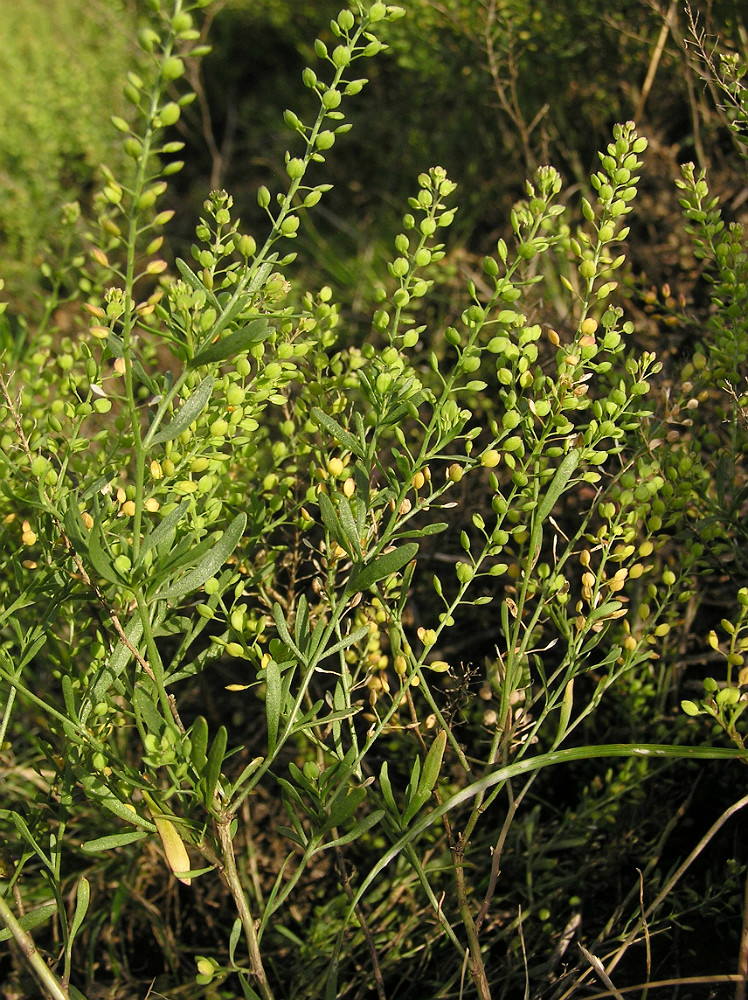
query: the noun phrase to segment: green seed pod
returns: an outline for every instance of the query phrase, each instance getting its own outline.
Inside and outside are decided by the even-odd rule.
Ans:
[[[184,75],[185,69],[184,64],[182,59],[176,56],[169,56],[164,61],[161,68],[161,72],[163,80],[172,81],[176,80]]]
[[[331,148],[335,142],[335,135],[332,131],[324,130],[318,134],[315,142],[316,148],[324,150]]]
[[[169,102],[160,109],[158,117],[162,126],[167,127],[174,125],[179,119],[181,115],[181,109],[177,103],[173,102]]]
[[[338,90],[331,88],[324,93],[321,98],[321,102],[323,107],[328,110],[334,110],[340,106],[342,99],[342,94]]]
[[[350,31],[353,27],[355,22],[354,17],[351,11],[346,9],[340,11],[337,18],[337,22],[340,28],[344,31]]]

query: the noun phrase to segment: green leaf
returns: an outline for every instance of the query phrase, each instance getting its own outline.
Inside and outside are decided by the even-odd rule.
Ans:
[[[119,639],[116,644],[113,652],[97,674],[92,685],[87,689],[80,711],[80,721],[84,726],[93,707],[100,702],[105,701],[112,688],[131,660],[133,655],[127,645]],[[143,629],[142,623],[138,617],[134,617],[124,628],[124,635],[130,644],[136,649],[142,637]]]
[[[546,493],[537,508],[537,519],[541,522],[545,521],[552,511],[567,485],[569,480],[579,464],[581,453],[579,449],[573,448],[564,458],[553,477]]]
[[[234,921],[230,935],[228,953],[230,966],[235,964],[235,951],[241,936],[242,928],[241,917],[237,917]]]
[[[198,774],[202,774],[207,762],[207,751],[209,735],[209,731],[208,724],[204,716],[198,716],[194,722],[190,734],[190,756],[193,766]]]
[[[317,407],[313,407],[311,413],[315,422],[345,448],[360,458],[364,458],[364,447],[361,441],[348,431],[343,428],[335,419]]]
[[[370,627],[368,626],[361,626],[353,630],[339,641],[332,646],[325,650],[319,658],[320,663],[324,659],[358,642],[370,633]]]
[[[399,548],[392,550],[377,558],[359,570],[354,571],[346,589],[349,593],[354,592],[365,591],[380,580],[390,576],[398,571],[416,556],[419,545],[414,542],[409,542]]]
[[[265,318],[258,318],[241,329],[223,338],[219,339],[193,357],[186,367],[190,370],[201,366],[218,363],[248,350],[251,345],[266,339],[272,331]]]
[[[47,643],[48,633],[41,630],[40,626],[28,633],[21,654],[15,662],[16,670],[21,671],[32,660],[37,653]]]
[[[273,618],[281,640],[297,657],[301,657],[300,651],[297,647],[292,638],[281,607],[278,603],[274,603],[272,610]]]
[[[299,598],[296,610],[296,614],[294,624],[294,638],[297,647],[301,650],[306,647],[309,634],[309,626],[308,603],[306,597],[302,594]]]
[[[87,501],[98,494],[111,483],[112,477],[111,473],[98,477],[82,490],[79,499],[82,501]]]
[[[186,512],[191,501],[188,499],[183,501],[168,514],[163,519],[154,530],[147,534],[143,540],[140,552],[141,560],[149,550],[169,541],[174,534],[177,525]]]
[[[27,913],[18,919],[18,924],[25,930],[29,931],[39,926],[49,920],[57,911],[57,904],[53,902],[39,907]],[[11,931],[7,928],[3,928],[0,932],[0,942],[9,940],[12,936]]]
[[[225,755],[227,743],[227,731],[225,726],[221,725],[217,731],[209,752],[204,773],[205,783],[205,792],[204,803],[209,810],[213,808],[216,788],[221,774],[221,770]]]
[[[435,535],[443,532],[450,526],[444,522],[435,522],[411,531],[398,533],[398,538],[402,539]]]
[[[533,518],[533,527],[530,540],[530,557],[533,566],[539,557],[543,536],[543,528],[556,503],[564,491],[581,458],[581,451],[574,447],[564,458],[555,473],[544,496],[539,502]]]
[[[391,784],[388,773],[388,765],[386,761],[381,766],[379,782],[383,798],[388,809],[392,816],[400,823],[401,821],[400,813],[395,802]]]
[[[326,843],[321,847],[320,852],[328,849],[347,844],[357,839],[364,833],[379,823],[385,814],[385,811],[380,809],[373,812],[364,818],[345,834],[333,840]]]
[[[95,574],[111,583],[121,585],[123,581],[114,569],[105,544],[100,521],[98,517],[89,535],[88,554],[88,559]]]
[[[24,818],[16,812],[11,812],[11,818],[17,831],[47,868],[52,869],[51,861],[31,832]]]
[[[182,258],[176,258],[176,264],[177,268],[187,284],[195,290],[202,292],[207,296],[207,300],[218,310],[220,306],[215,294],[204,284],[200,278],[189,266]]]
[[[324,616],[321,616],[317,622],[313,630],[308,643],[306,651],[308,660],[312,660],[316,655],[318,649],[321,643],[328,624]]]
[[[426,803],[430,797],[439,775],[446,745],[446,734],[445,730],[440,730],[430,748],[424,762],[417,788],[408,805],[403,816],[403,824],[407,824]]]
[[[355,556],[361,559],[362,553],[359,529],[349,501],[343,494],[338,499],[338,511],[339,521],[344,532],[349,545],[352,549]]]
[[[72,679],[69,674],[64,674],[61,679],[61,684],[65,709],[66,713],[70,719],[76,722],[78,721],[78,715],[75,701],[75,697]]]
[[[366,797],[366,788],[359,786],[352,789],[333,803],[328,817],[320,833],[325,834],[335,827],[341,826],[352,816]]]
[[[264,761],[264,757],[256,757],[245,766],[231,787],[229,798],[233,799],[232,808],[235,809],[248,792],[247,792],[237,801],[234,797],[239,790],[248,780],[257,769]]]
[[[187,429],[207,406],[213,389],[214,379],[208,375],[197,387],[179,408],[169,424],[157,431],[151,436],[149,431],[146,435],[143,442],[144,447],[160,444],[176,438]]]
[[[85,853],[90,854],[101,852],[107,852],[134,843],[143,839],[149,835],[145,830],[134,830],[106,836],[89,841],[84,842],[81,846],[81,850]]]
[[[155,824],[141,817],[128,803],[123,801],[108,788],[94,777],[89,774],[83,774],[81,768],[75,768],[76,775],[80,780],[88,798],[104,807],[124,821],[155,833]]]
[[[247,516],[243,513],[236,516],[227,529],[223,533],[197,566],[175,581],[164,591],[157,595],[164,600],[172,602],[196,590],[217,573],[233,552],[242,536],[246,526]]]
[[[276,660],[270,659],[265,670],[266,678],[266,697],[265,704],[268,738],[268,756],[272,755],[276,749],[282,704],[282,688],[280,668]]]
[[[260,996],[252,987],[248,979],[248,974],[239,969],[239,980],[243,995],[243,1000],[261,1000]]]
[[[158,709],[158,702],[150,680],[143,678],[135,687],[133,693],[133,702],[142,720],[146,732],[154,735],[161,736],[165,726],[164,720]],[[149,684],[147,689],[143,687],[143,683]]]
[[[347,542],[345,534],[341,525],[334,507],[330,499],[325,493],[321,493],[318,498],[318,503],[323,523],[330,536],[343,548],[347,548]]]

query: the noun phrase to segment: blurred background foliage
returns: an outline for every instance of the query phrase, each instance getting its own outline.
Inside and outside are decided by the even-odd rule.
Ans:
[[[323,170],[336,187],[304,224],[298,248],[320,276],[336,285],[354,320],[371,305],[371,286],[398,227],[401,210],[418,173],[439,162],[457,182],[461,207],[451,245],[480,255],[507,229],[509,210],[537,164],[553,163],[563,174],[569,194],[584,186],[613,123],[633,118],[652,144],[646,172],[650,189],[644,259],[652,266],[652,243],[668,248],[665,233],[679,207],[670,182],[687,159],[709,167],[715,192],[738,198],[745,182],[735,171],[734,142],[694,51],[688,50],[689,26],[685,0],[541,0],[408,0],[408,17],[387,26],[388,53],[366,66],[371,78],[352,111],[354,129],[336,148]],[[102,110],[126,116],[120,81],[136,57],[130,28],[145,15],[146,0],[0,0],[4,23],[3,70],[4,99],[0,104],[0,272],[17,295],[34,288],[45,246],[54,242],[60,203],[91,191],[100,161],[116,168],[120,151],[114,131],[101,128]],[[187,142],[186,167],[171,190],[177,214],[172,231],[173,252],[184,254],[207,188],[226,187],[249,229],[261,231],[266,222],[255,201],[257,184],[277,179],[290,138],[281,116],[288,106],[303,118],[315,110],[314,97],[299,84],[302,67],[315,64],[314,37],[331,42],[330,23],[342,0],[220,0],[209,8],[204,26],[214,51],[190,76],[199,97],[180,124]],[[696,0],[691,6],[700,29],[719,37],[724,50],[748,48],[745,5],[739,0]]]
[[[136,12],[122,0],[1,0],[2,44],[0,59],[0,269],[10,296],[25,302],[38,283],[39,266],[59,233],[60,204],[75,199],[83,201],[92,193],[101,161],[116,165],[122,157],[121,142],[112,128],[102,128],[104,108],[111,114],[127,114],[121,82],[133,63],[134,48],[132,24]]]

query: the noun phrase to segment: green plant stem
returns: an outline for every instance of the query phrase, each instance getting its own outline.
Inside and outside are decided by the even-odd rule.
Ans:
[[[139,615],[143,628],[143,636],[145,640],[148,658],[163,713],[167,719],[174,717],[174,710],[167,693],[164,682],[164,668],[155,641],[148,608],[142,591],[138,590],[136,597]]]
[[[748,982],[748,873],[745,881],[743,907],[743,925],[741,931],[741,935],[738,954],[738,973],[741,978],[736,987],[735,1000],[745,1000],[746,996],[746,985]]]
[[[18,921],[2,895],[0,895],[0,917],[10,932],[21,951],[27,963],[38,980],[45,995],[52,1000],[71,1000],[70,995],[56,976],[49,968],[37,949],[32,937],[24,929]]]
[[[468,940],[469,952],[470,953],[468,962],[470,973],[481,1000],[491,1000],[491,994],[482,957],[478,934],[469,903],[464,875],[464,850],[466,842],[461,836],[459,843],[453,850],[454,869],[458,907]]]
[[[125,392],[134,445],[135,469],[135,493],[132,541],[133,565],[137,564],[140,548],[140,536],[144,498],[145,468],[145,454],[133,379],[132,334],[135,324],[135,308],[134,295],[137,242],[140,230],[138,224],[140,213],[139,200],[148,182],[147,171],[156,129],[154,124],[165,83],[160,72],[151,94],[146,127],[142,142],[142,151],[138,159],[128,221],[128,231],[126,245],[125,298],[126,306],[123,318],[123,356],[125,367]],[[173,37],[169,37],[164,41],[162,65],[171,54],[173,46]]]
[[[362,931],[366,940],[372,963],[378,1000],[386,1000],[386,996],[379,958],[377,952],[375,940],[362,906],[359,902],[356,906],[356,913],[360,923]],[[344,856],[339,846],[335,846],[335,852],[341,885],[350,903],[355,898],[351,887]],[[335,837],[339,836],[337,829],[332,833]]]
[[[251,969],[263,1000],[274,1000],[274,994],[268,982],[262,959],[254,920],[250,911],[245,892],[238,873],[230,828],[233,816],[224,814],[218,820],[217,824],[222,853],[223,871],[222,873],[236,906],[246,936]]]

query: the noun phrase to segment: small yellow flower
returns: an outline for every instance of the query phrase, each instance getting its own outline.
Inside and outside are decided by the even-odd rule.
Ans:
[[[36,542],[38,537],[35,531],[32,529],[29,521],[24,521],[22,524],[22,541],[25,546],[33,546]]]

